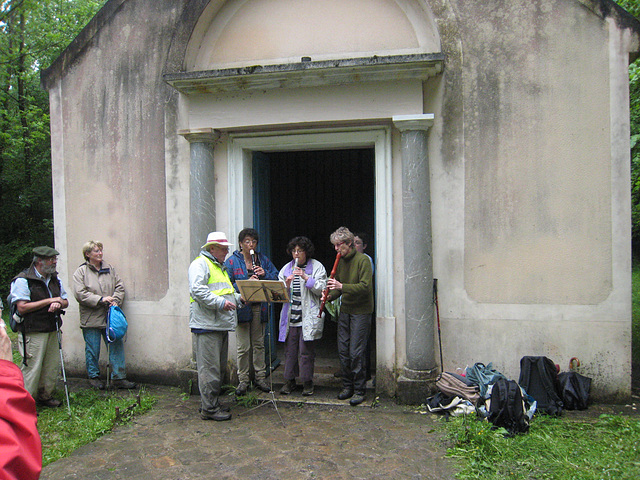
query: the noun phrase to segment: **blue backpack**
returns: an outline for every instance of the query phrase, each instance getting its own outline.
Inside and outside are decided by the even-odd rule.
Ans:
[[[128,326],[126,318],[119,306],[111,306],[108,311],[107,318],[106,336],[109,343],[113,342],[124,337],[127,331]]]

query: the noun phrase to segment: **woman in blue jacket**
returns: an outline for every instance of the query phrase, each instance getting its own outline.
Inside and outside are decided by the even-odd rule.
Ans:
[[[238,310],[238,325],[236,331],[238,366],[238,378],[239,382],[236,392],[237,397],[246,394],[249,384],[251,366],[250,361],[251,355],[253,360],[253,368],[255,376],[254,383],[256,387],[264,392],[269,392],[270,388],[266,381],[266,368],[264,338],[265,324],[268,320],[268,305],[264,303],[252,303],[248,302],[246,306]],[[245,228],[238,235],[240,249],[235,251],[225,262],[231,281],[238,291],[236,281],[245,279],[274,280],[278,279],[278,272],[270,260],[264,255],[257,251],[259,236],[257,230],[250,228]]]

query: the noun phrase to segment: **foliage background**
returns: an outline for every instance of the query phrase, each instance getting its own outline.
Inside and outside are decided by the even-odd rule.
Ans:
[[[630,127],[631,139],[630,143],[631,151],[631,183],[632,205],[632,216],[631,220],[632,228],[632,245],[634,260],[640,260],[640,58],[631,64],[629,68],[630,86]],[[617,3],[624,8],[636,18],[640,18],[640,0],[617,0]]]
[[[40,85],[40,69],[50,65],[104,4],[106,0],[0,0],[0,295],[6,300],[10,279],[31,262],[31,249],[38,245],[53,245],[53,217],[51,171],[51,156],[48,94]]]

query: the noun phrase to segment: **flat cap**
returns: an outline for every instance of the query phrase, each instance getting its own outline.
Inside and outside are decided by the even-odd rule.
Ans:
[[[59,255],[59,252],[52,248],[47,246],[40,246],[33,249],[33,251],[34,255],[45,258],[48,257],[53,257]]]

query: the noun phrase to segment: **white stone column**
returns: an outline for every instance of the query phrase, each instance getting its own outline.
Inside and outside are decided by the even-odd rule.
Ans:
[[[402,209],[404,256],[404,270],[406,350],[407,362],[398,381],[398,395],[402,403],[420,403],[432,392],[437,370],[435,357],[433,285],[432,237],[431,218],[430,177],[428,155],[428,129],[434,124],[432,114],[393,117],[394,125],[401,133],[402,177]]]

